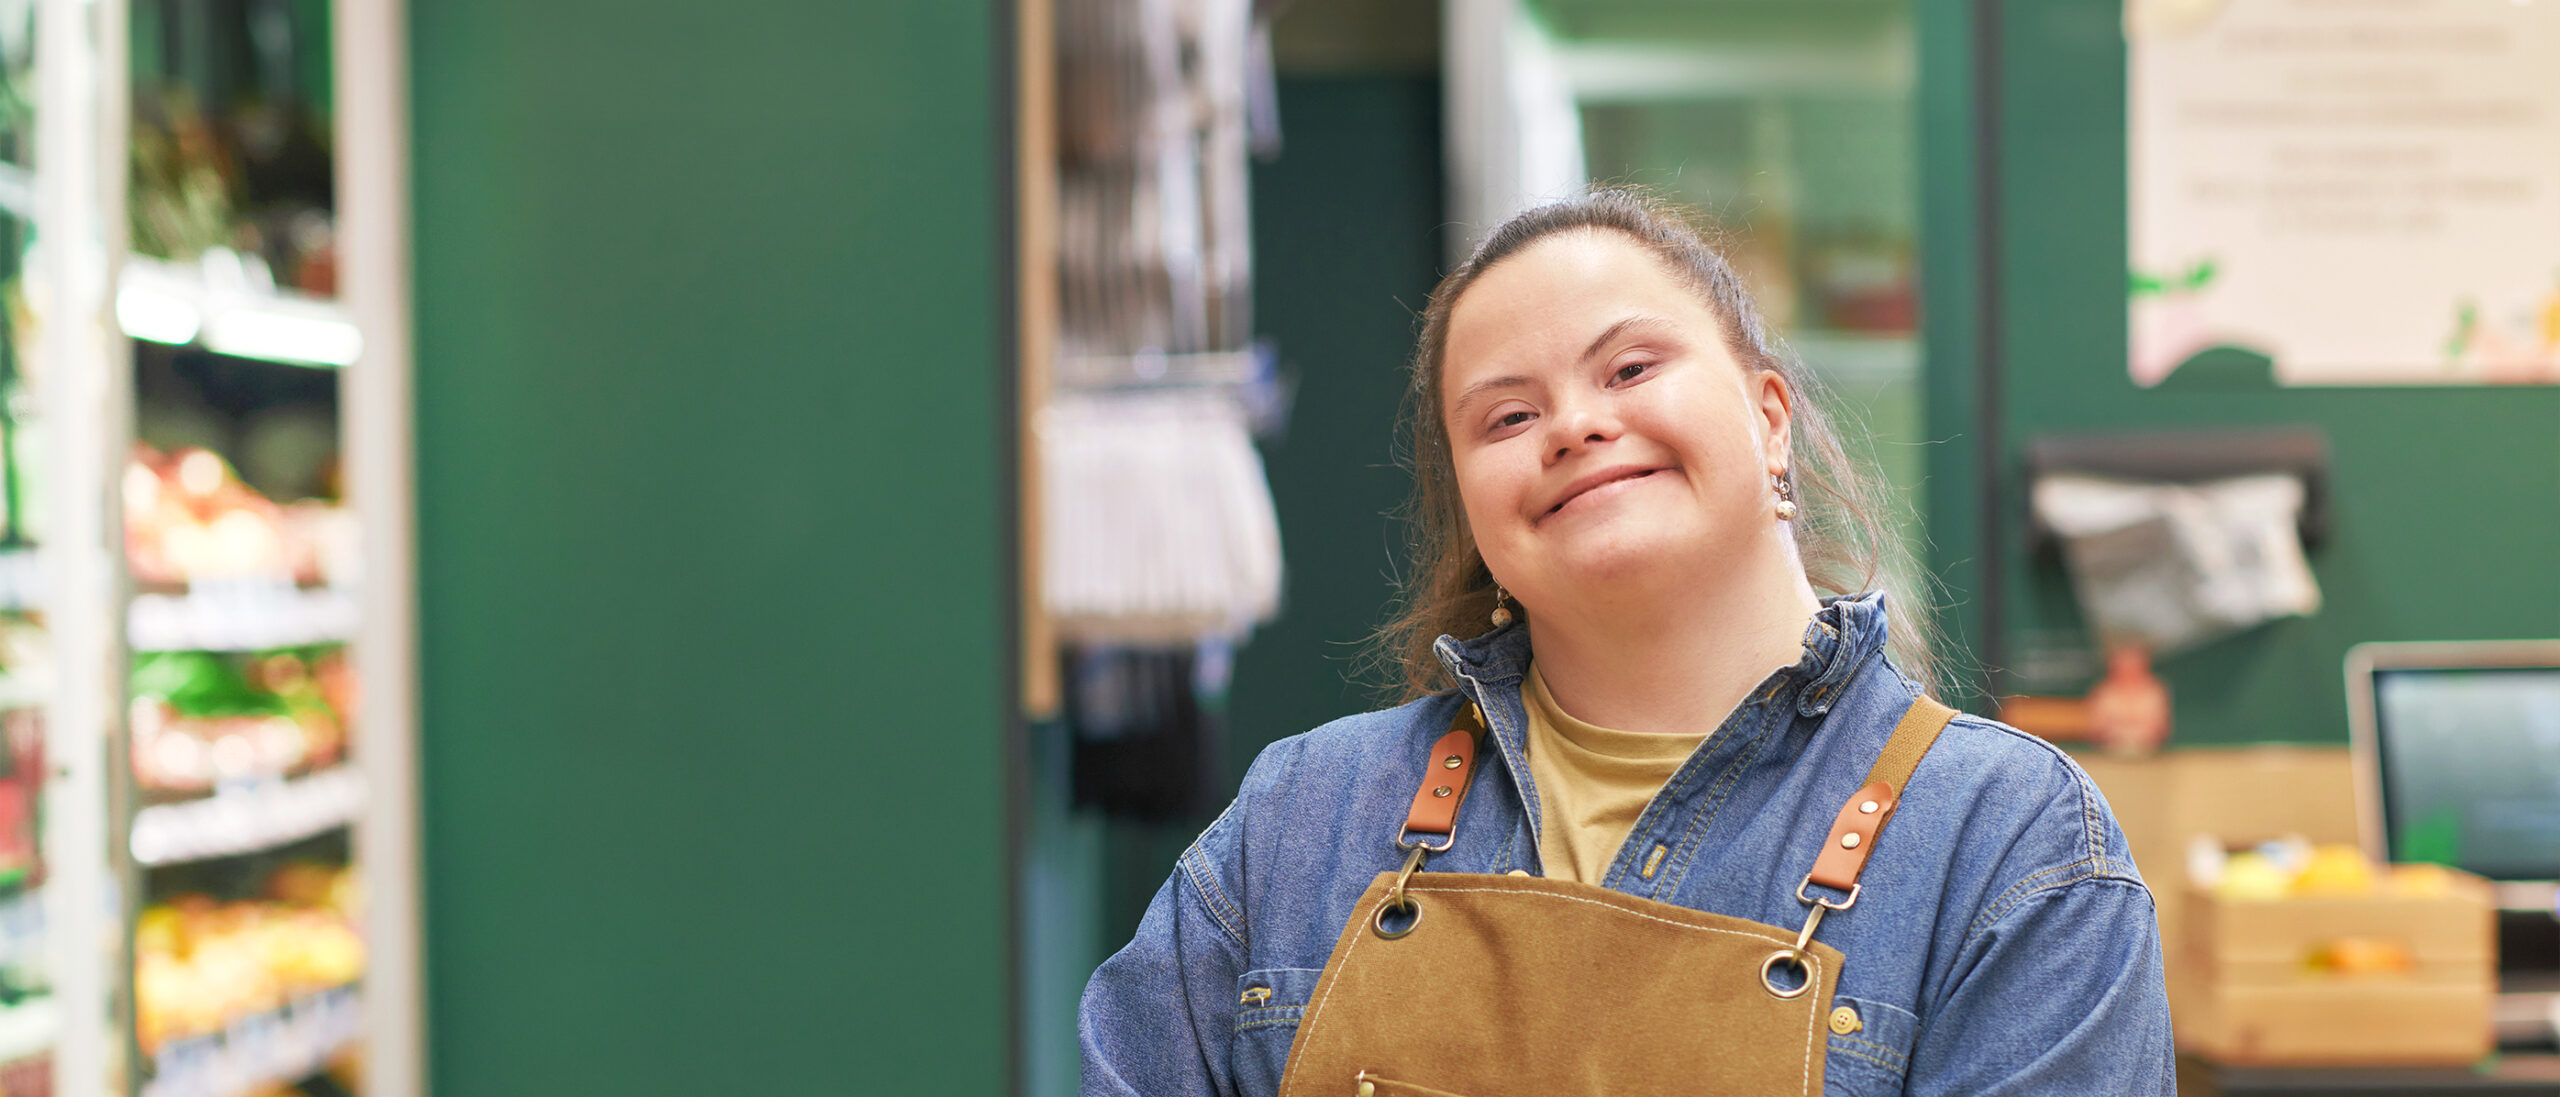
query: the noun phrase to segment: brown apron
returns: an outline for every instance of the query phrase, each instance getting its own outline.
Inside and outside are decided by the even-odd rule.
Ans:
[[[1484,727],[1481,712],[1469,704],[1432,751],[1432,765],[1396,844],[1410,852],[1402,872],[1382,872],[1360,898],[1307,1004],[1290,1053],[1279,1097],[1479,1097],[1677,1093],[1817,1094],[1822,1090],[1827,1028],[1855,1031],[1855,1016],[1830,1017],[1843,954],[1811,938],[1825,911],[1847,909],[1858,900],[1858,876],[1903,786],[1954,711],[1922,697],[1903,716],[1860,790],[1846,803],[1798,897],[1809,909],[1801,931],[1698,911],[1568,880],[1461,873],[1415,874],[1429,854],[1449,849]],[[1808,894],[1813,883],[1847,893],[1841,900]]]

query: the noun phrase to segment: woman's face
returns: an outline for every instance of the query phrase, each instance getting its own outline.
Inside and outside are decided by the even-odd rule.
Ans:
[[[1738,365],[1709,306],[1639,243],[1611,230],[1560,232],[1516,253],[1482,274],[1452,308],[1444,347],[1441,401],[1463,507],[1476,543],[1494,576],[1533,612],[1576,603],[1612,588],[1637,592],[1659,588],[1644,581],[1718,574],[1777,535],[1772,475],[1786,468],[1789,405],[1778,375]]]

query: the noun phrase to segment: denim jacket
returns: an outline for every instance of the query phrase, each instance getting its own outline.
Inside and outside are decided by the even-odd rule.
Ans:
[[[1865,870],[1856,904],[1823,920],[1815,937],[1845,953],[1836,1004],[1854,1007],[1862,1027],[1828,1037],[1826,1095],[2174,1094],[2171,1036],[2155,910],[2109,809],[2081,768],[2047,743],[1990,720],[1960,714],[1921,762]],[[1530,777],[1520,685],[1531,654],[1526,630],[1516,624],[1463,643],[1443,636],[1436,648],[1459,689],[1341,720],[1271,745],[1252,766],[1235,801],[1181,856],[1131,941],[1094,973],[1080,1006],[1085,1095],[1275,1094],[1302,1010],[1358,897],[1376,875],[1402,864],[1394,842],[1430,749],[1466,700],[1481,704],[1497,748],[1475,771],[1450,851],[1431,857],[1425,871],[1538,872],[1539,795]],[[1762,683],[1672,776],[1639,818],[1601,885],[1630,894],[1794,930],[1806,914],[1796,895],[1840,806],[1857,787],[1918,689],[1885,660],[1881,595],[1832,600],[1807,628],[1802,659]],[[1430,1003],[1414,1003],[1417,1031],[1427,1029]]]

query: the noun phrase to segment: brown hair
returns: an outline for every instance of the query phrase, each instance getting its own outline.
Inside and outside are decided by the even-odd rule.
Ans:
[[[1443,633],[1469,637],[1484,630],[1495,604],[1494,582],[1474,543],[1459,496],[1439,390],[1450,318],[1457,300],[1485,271],[1542,239],[1566,232],[1617,232],[1640,243],[1702,298],[1718,321],[1732,356],[1746,368],[1778,373],[1792,395],[1790,479],[1800,508],[1792,530],[1809,580],[1819,594],[1846,594],[1870,589],[1888,578],[1909,589],[1895,591],[1888,644],[1897,667],[1934,692],[1939,671],[1920,580],[1906,549],[1886,524],[1886,499],[1872,474],[1849,459],[1822,404],[1826,393],[1804,364],[1775,347],[1757,309],[1734,270],[1676,208],[1630,190],[1612,188],[1526,211],[1501,224],[1434,289],[1426,309],[1405,403],[1404,424],[1414,488],[1405,516],[1408,526],[1408,561],[1399,610],[1373,637],[1373,656],[1391,674],[1396,692],[1406,701],[1448,687],[1432,646]]]

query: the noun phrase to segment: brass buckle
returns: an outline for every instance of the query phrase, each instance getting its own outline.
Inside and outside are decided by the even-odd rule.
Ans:
[[[1855,904],[1862,888],[1862,883],[1854,883],[1847,898],[1836,903],[1826,899],[1818,899],[1805,893],[1810,884],[1810,873],[1796,888],[1796,896],[1800,902],[1836,911],[1846,910]]]
[[[1427,850],[1432,853],[1445,852],[1454,845],[1455,824],[1453,819],[1450,833],[1444,836],[1439,844],[1434,845],[1425,840],[1409,840],[1410,830],[1400,828],[1398,835],[1394,841],[1395,848],[1402,850]]]
[[[1783,999],[1791,999],[1802,995],[1813,984],[1813,971],[1805,959],[1813,934],[1827,912],[1848,909],[1856,903],[1863,884],[1853,883],[1849,896],[1838,902],[1806,894],[1811,880],[1809,873],[1796,890],[1796,897],[1808,906],[1808,915],[1793,945],[1773,953],[1764,960],[1760,968],[1760,977],[1765,989],[1774,996]],[[1805,982],[1793,988],[1779,987],[1771,976],[1775,968],[1782,961],[1793,963],[1805,972]]]

